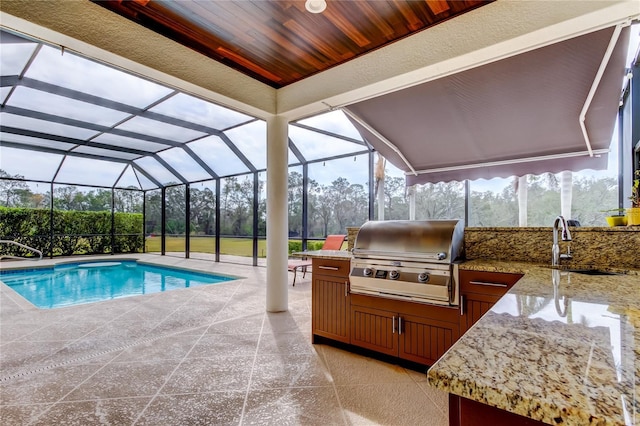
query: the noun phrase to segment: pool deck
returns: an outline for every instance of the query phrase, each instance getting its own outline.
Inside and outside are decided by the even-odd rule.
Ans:
[[[318,425],[339,424],[447,425],[447,395],[428,386],[425,375],[327,346],[311,344],[311,275],[291,286],[292,277],[289,273],[289,312],[266,313],[266,267],[245,265],[246,259],[223,258],[224,263],[149,254],[121,256],[77,257],[71,261],[115,260],[125,258],[136,258],[148,263],[244,277],[231,282],[48,310],[38,310],[4,284],[0,284],[0,423],[5,425],[90,424],[144,425],[213,424]],[[2,261],[0,269],[14,266],[41,266],[59,262],[64,259],[46,259],[38,262]]]

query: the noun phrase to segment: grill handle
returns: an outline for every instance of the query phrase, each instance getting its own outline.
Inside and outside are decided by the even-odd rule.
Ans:
[[[470,284],[475,285],[485,286],[498,287],[503,287],[503,288],[508,286],[507,284],[503,283],[484,282],[478,281],[470,281]]]
[[[422,253],[408,252],[402,252],[401,257],[408,260],[422,260],[426,259],[443,260],[447,258],[448,254],[445,252],[426,252]],[[364,258],[369,257],[384,259],[388,259],[393,258],[397,261],[397,256],[395,256],[393,252],[376,250],[364,250],[355,248],[352,252],[355,257],[360,257]]]

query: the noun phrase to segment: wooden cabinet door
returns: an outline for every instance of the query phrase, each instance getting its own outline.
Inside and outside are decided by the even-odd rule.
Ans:
[[[522,276],[522,274],[503,273],[480,271],[470,271],[464,270],[460,272],[461,309],[460,324],[460,333],[463,334],[489,310]]]
[[[460,333],[463,334],[487,312],[491,309],[491,308],[500,298],[500,296],[471,293],[463,293],[461,296],[461,300]]]
[[[312,281],[312,334],[332,339],[338,341],[346,343],[350,343],[350,307],[348,291],[348,279],[334,276],[320,275],[314,273]]]
[[[459,324],[430,318],[425,318],[416,316],[404,315],[400,319],[398,328],[399,342],[399,356],[404,359],[422,364],[431,365],[448,350],[459,337]]]
[[[351,314],[351,344],[381,353],[394,356],[398,356],[398,336],[396,329],[398,322],[398,315],[392,312],[365,307],[352,305]]]

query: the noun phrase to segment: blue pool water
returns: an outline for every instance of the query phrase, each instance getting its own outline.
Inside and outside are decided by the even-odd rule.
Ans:
[[[37,307],[47,309],[106,300],[136,295],[155,293],[181,288],[186,288],[219,283],[233,280],[234,278],[210,274],[187,271],[173,268],[142,264],[132,261],[123,261],[119,262],[89,262],[58,265],[50,268],[37,268],[26,270],[0,270],[0,280],[2,281]]]

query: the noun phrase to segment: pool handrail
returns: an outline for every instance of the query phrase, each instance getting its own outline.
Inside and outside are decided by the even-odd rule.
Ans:
[[[43,256],[43,254],[41,251],[34,248],[18,242],[10,240],[0,240],[0,243],[11,244],[31,251],[39,255],[39,259],[32,259],[24,257],[19,256],[7,255],[0,255],[0,259],[8,258],[9,259],[21,259],[38,260],[42,260]]]

